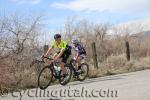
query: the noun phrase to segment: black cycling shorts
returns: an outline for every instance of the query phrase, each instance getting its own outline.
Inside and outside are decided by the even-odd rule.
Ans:
[[[66,63],[68,59],[71,54],[69,50],[67,49],[65,49],[65,50],[61,57],[59,57],[63,59],[60,61]],[[59,54],[61,52],[59,51],[57,54]]]

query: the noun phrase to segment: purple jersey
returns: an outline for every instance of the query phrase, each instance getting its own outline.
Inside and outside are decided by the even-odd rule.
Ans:
[[[76,52],[78,52],[81,56],[81,54],[85,54],[86,56],[86,52],[84,48],[81,44],[78,44],[75,48]]]

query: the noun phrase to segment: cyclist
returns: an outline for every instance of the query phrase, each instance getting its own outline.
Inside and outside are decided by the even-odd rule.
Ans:
[[[60,51],[55,54],[54,54],[53,58],[55,62],[56,61],[61,58],[62,58],[61,63],[61,69],[63,73],[64,78],[67,74],[66,75],[66,71],[64,67],[64,66],[67,61],[67,60],[71,54],[71,46],[69,46],[67,42],[61,39],[61,35],[59,34],[55,34],[54,37],[54,41],[53,39],[52,45],[48,50],[46,54],[43,56],[47,57],[51,52],[54,48],[58,48],[59,50]]]
[[[73,39],[72,42],[74,50],[75,48],[76,53],[74,58],[77,63],[78,69],[79,73],[80,72],[81,66],[80,67],[81,63],[79,62],[82,62],[80,61],[86,57],[86,53],[85,49],[80,43],[77,39]]]

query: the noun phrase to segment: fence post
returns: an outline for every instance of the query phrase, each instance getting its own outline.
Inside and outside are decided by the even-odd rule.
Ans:
[[[126,57],[129,62],[130,60],[130,46],[128,41],[126,41]]]
[[[44,55],[46,53],[49,47],[48,45],[44,45],[43,49],[44,51]]]
[[[91,45],[92,47],[93,59],[94,63],[94,67],[98,69],[98,66],[97,55],[95,42],[94,41]]]

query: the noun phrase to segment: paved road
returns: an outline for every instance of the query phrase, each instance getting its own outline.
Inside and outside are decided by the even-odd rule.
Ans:
[[[66,86],[57,85],[53,86],[49,86],[45,91],[38,89],[32,89],[24,91],[11,93],[4,97],[2,97],[1,95],[0,100],[150,100],[150,70],[143,70],[145,71],[141,71],[135,72],[122,74],[97,78],[85,80],[84,82],[74,82],[70,83]]]

